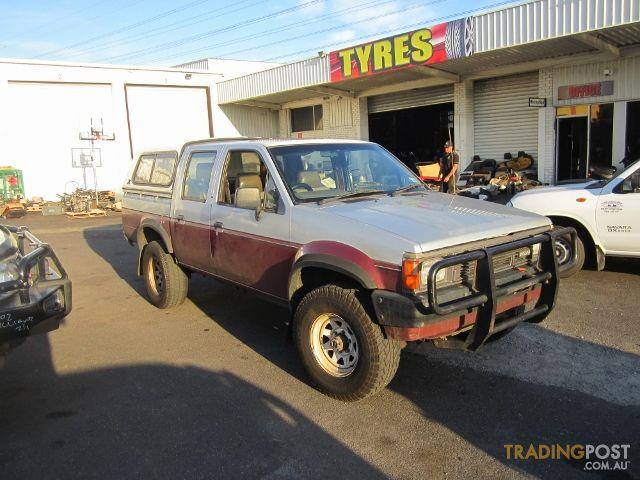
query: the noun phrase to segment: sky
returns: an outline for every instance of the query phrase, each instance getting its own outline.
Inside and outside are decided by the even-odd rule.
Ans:
[[[211,0],[112,0],[108,1],[76,0],[0,0],[0,58],[21,58],[154,66],[171,66],[204,58],[219,58],[277,62],[283,63],[311,57],[322,51],[326,52],[372,39],[431,25],[512,3],[502,0]]]

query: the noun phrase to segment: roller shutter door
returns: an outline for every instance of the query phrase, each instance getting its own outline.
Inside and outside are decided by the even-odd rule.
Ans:
[[[368,109],[369,113],[377,113],[425,106],[446,103],[454,102],[453,89],[453,84],[443,86],[411,90],[376,96],[372,96],[368,98]]]
[[[482,158],[492,158],[502,161],[505,151],[514,154],[522,150],[532,155],[537,165],[538,155],[537,149],[538,141],[538,109],[527,106],[529,97],[538,97],[538,72],[530,73],[475,82],[474,99],[474,129],[475,147],[474,152]]]

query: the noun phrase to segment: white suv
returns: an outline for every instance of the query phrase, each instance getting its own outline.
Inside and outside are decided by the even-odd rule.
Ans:
[[[594,256],[599,270],[604,268],[605,256],[640,257],[640,161],[636,160],[618,175],[609,181],[599,180],[588,180],[584,182],[531,190],[516,195],[508,205],[547,216],[558,226],[572,226],[578,231],[577,252],[572,252],[571,243],[559,238],[555,245],[560,266],[576,256],[576,264],[562,272],[562,276],[566,277],[574,274],[582,268],[587,254]]]

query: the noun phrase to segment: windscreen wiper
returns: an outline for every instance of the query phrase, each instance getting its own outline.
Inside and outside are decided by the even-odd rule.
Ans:
[[[398,189],[391,192],[390,195],[393,197],[410,191],[418,187],[420,187],[424,188],[424,185],[420,183],[415,183],[417,184],[412,184]]]
[[[356,198],[365,197],[373,195],[386,194],[387,192],[383,190],[367,190],[369,191],[355,192],[346,194],[338,196],[332,197],[327,197],[320,200],[317,203],[321,205],[334,202],[339,201]]]

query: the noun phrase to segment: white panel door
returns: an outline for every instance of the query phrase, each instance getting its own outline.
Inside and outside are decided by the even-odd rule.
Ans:
[[[4,140],[0,146],[0,165],[10,165],[23,170],[27,197],[40,196],[52,200],[58,200],[57,194],[73,189],[72,180],[83,186],[82,169],[72,169],[71,148],[90,148],[90,142],[79,140],[79,133],[90,129],[91,117],[96,121],[103,118],[105,132],[114,132],[112,90],[111,85],[22,82],[9,82],[7,100],[2,112],[10,119],[5,124]],[[96,142],[95,148],[100,148],[103,166],[97,170],[99,188],[113,189],[122,185],[129,163],[129,158],[121,158],[117,140],[126,141],[126,132],[118,131],[115,142]],[[88,186],[93,187],[92,172],[87,171]]]
[[[206,138],[210,137],[209,124],[209,116],[207,100],[207,92],[205,88],[194,88],[139,86],[127,85],[127,103],[130,133],[134,156],[143,151],[156,150],[179,150],[182,144],[188,141]]]

